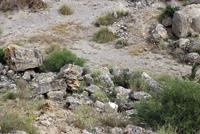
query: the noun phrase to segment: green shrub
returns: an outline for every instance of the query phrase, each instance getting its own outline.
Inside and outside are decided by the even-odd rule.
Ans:
[[[5,54],[3,49],[0,49],[0,63],[5,64],[6,62],[4,58],[4,56]]]
[[[65,4],[61,6],[59,10],[59,13],[63,15],[69,15],[73,13],[72,9],[71,8],[71,7],[66,4]]]
[[[94,41],[95,41],[99,43],[105,43],[111,41],[113,41],[115,39],[115,35],[110,31],[109,30],[107,27],[100,27],[102,28],[98,29],[99,30],[95,33],[93,37]]]
[[[68,50],[64,50],[60,51],[55,51],[50,54],[44,61],[44,65],[43,66],[44,70],[47,69],[48,71],[52,71],[57,72],[65,65],[70,63],[73,64],[81,66],[83,66],[86,60],[82,58],[77,57],[77,56],[70,51]]]
[[[199,128],[200,120],[200,108],[199,110],[200,104],[200,87],[199,85],[192,82],[184,81],[185,80],[180,80],[176,78],[177,79],[172,79],[167,81],[163,87],[163,90],[152,97],[152,99],[148,100],[144,100],[139,103],[141,104],[136,105],[136,108],[138,112],[138,119],[139,119],[144,122],[155,130],[156,130],[158,126],[162,126],[167,123],[168,125],[168,123],[177,128],[177,132],[179,133],[190,134],[194,133],[195,130]]]
[[[108,102],[109,100],[109,99],[107,95],[104,91],[98,90],[96,91],[95,91],[93,95],[95,96],[93,96],[95,100],[98,100],[102,102]]]
[[[129,10],[125,10],[121,9],[122,10],[117,10],[116,13],[117,13],[117,17],[120,18],[124,16],[127,16],[129,14]]]
[[[199,55],[200,53],[200,46],[199,44],[196,48],[195,46],[195,50]]]
[[[146,91],[147,89],[145,80],[141,77],[141,72],[136,72],[134,76],[129,80],[129,86],[132,91]]]
[[[34,120],[35,117],[32,115],[27,116],[25,115],[26,116],[21,116],[17,113],[12,112],[8,112],[4,114],[2,114],[0,115],[0,119],[1,133],[7,133],[18,130],[20,131],[24,131],[30,134],[38,134],[35,128],[31,125],[31,121]]]
[[[115,76],[114,75],[113,81],[116,86],[121,86],[125,88],[130,88],[129,82],[130,80],[133,76],[132,74],[126,72],[128,71],[124,70],[123,73],[119,74],[121,75]]]
[[[159,21],[162,22],[163,20],[164,19],[168,17],[171,17],[172,18],[175,12],[179,10],[181,8],[179,7],[174,7],[168,6],[162,10],[158,17]]]

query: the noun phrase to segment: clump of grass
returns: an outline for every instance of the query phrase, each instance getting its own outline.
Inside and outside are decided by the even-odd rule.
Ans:
[[[73,64],[77,65],[82,66],[85,64],[86,60],[82,58],[77,57],[75,54],[68,50],[63,50],[61,51],[55,51],[50,54],[44,61],[43,69],[46,70],[56,72],[60,71],[60,67],[61,68],[65,65],[70,63]]]
[[[38,110],[42,109],[43,106],[45,102],[45,99],[43,99],[39,100],[36,104],[36,110]]]
[[[200,54],[200,45],[199,45],[195,47],[195,51],[199,54]]]
[[[178,134],[177,129],[176,129],[169,124],[167,125],[165,125],[161,127],[161,128],[157,130],[157,134]]]
[[[175,12],[179,10],[181,8],[179,7],[174,7],[168,6],[162,10],[158,17],[158,19],[161,23],[163,20],[164,19],[168,17],[171,17],[172,18]]]
[[[125,40],[119,40],[115,43],[118,44],[119,44],[123,46],[127,46],[128,44],[129,43]]]
[[[73,13],[73,12],[70,6],[66,4],[63,4],[59,9],[59,13],[63,15],[69,15]]]
[[[60,51],[61,49],[59,44],[52,44],[47,48],[45,49],[44,53],[45,55],[49,55],[51,53],[55,51]]]
[[[97,100],[101,101],[102,102],[108,102],[109,100],[109,99],[107,95],[104,91],[98,90],[99,91],[95,91],[93,95],[94,99]]]
[[[15,40],[17,41],[13,41],[13,44],[20,46],[24,46],[23,47],[26,45],[19,40]]]
[[[82,129],[92,129],[95,125],[97,121],[96,111],[90,106],[86,105],[82,105],[78,107],[77,107],[74,113],[72,121],[75,126]]]
[[[123,17],[123,16],[127,16],[129,13],[129,11],[127,10],[119,10],[115,12],[108,12],[104,15],[100,16],[96,19],[95,24],[97,26],[101,26],[101,25],[105,26],[110,25],[117,21],[117,19]]]
[[[20,116],[18,113],[14,112],[7,112],[3,114],[1,112],[0,117],[1,134],[2,133],[7,133],[18,130],[20,131],[24,131],[30,134],[38,134],[36,130],[31,124],[32,120],[34,120],[34,115],[28,115]]]
[[[11,92],[7,92],[2,95],[2,97],[4,100],[11,99],[16,99],[17,98],[17,94],[15,92],[9,91]]]
[[[110,31],[109,30],[107,27],[100,27],[102,28],[98,29],[99,30],[95,33],[93,37],[94,41],[98,42],[99,43],[105,43],[111,41],[112,41],[116,38],[114,34]]]
[[[3,49],[0,49],[0,63],[5,64],[6,62],[4,58],[5,54]]]
[[[0,26],[0,35],[3,31],[3,30]]]
[[[95,25],[98,26],[105,25],[106,26],[112,24],[116,21],[117,21],[117,17],[113,15],[114,14],[109,12],[107,13],[106,14],[101,16],[96,19]]]
[[[118,113],[118,112],[113,109],[109,107],[107,107],[105,112],[99,115],[98,119],[103,125],[113,127],[113,128],[116,127],[126,127],[129,123],[130,125],[130,121],[127,120],[129,119],[127,119],[122,115]]]

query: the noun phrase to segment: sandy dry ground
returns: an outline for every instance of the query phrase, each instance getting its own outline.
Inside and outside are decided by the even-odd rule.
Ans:
[[[139,10],[134,10],[133,7],[128,7],[131,13],[124,21],[129,25],[128,33],[129,31],[129,40],[132,45],[122,49],[114,49],[114,42],[99,44],[92,40],[92,36],[97,29],[93,24],[97,16],[108,11],[113,11],[119,9],[124,8],[129,4],[124,0],[117,0],[113,1],[109,0],[61,0],[57,2],[53,0],[45,0],[48,4],[48,8],[37,12],[33,12],[26,10],[17,11],[4,13],[0,11],[0,24],[3,29],[3,32],[0,36],[0,45],[3,47],[14,41],[23,41],[27,47],[35,47],[41,49],[41,50],[47,47],[52,43],[56,43],[71,50],[78,55],[87,59],[89,64],[96,66],[108,65],[112,66],[116,65],[133,70],[135,69],[144,70],[153,75],[157,74],[166,73],[174,75],[184,75],[189,73],[192,67],[180,64],[169,55],[157,54],[151,53],[150,51],[142,53],[137,56],[132,56],[130,52],[137,48],[137,49],[146,45],[146,38],[148,35],[148,31],[151,24],[155,22],[158,11],[150,7]],[[71,6],[74,12],[71,16],[63,16],[59,15],[58,10],[63,3],[66,3]]]

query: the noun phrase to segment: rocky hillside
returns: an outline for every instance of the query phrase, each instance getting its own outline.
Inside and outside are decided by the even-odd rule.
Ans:
[[[200,19],[200,0],[118,0],[114,1],[108,0],[41,0],[0,0],[0,134],[200,134],[200,99]]]

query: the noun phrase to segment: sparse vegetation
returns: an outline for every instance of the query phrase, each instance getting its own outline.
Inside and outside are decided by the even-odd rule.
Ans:
[[[96,91],[95,91],[93,95],[94,99],[97,100],[101,101],[102,102],[108,102],[109,100],[108,96],[107,95],[104,91],[100,90]]]
[[[179,7],[175,7],[167,6],[166,8],[162,9],[162,10],[158,17],[158,18],[161,23],[163,20],[164,19],[168,17],[171,17],[172,18],[175,12],[179,10],[181,8]]]
[[[100,16],[96,19],[95,25],[98,26],[105,26],[110,25],[117,21],[117,19],[123,17],[123,16],[127,16],[129,13],[129,11],[128,10],[119,10],[115,12],[109,12],[104,15]]]
[[[109,30],[107,27],[100,27],[102,28],[98,29],[99,30],[95,33],[93,38],[94,40],[95,41],[99,43],[105,43],[111,41],[113,41],[115,39],[115,35],[110,31]]]
[[[5,64],[6,62],[4,58],[4,56],[5,54],[3,49],[0,49],[0,63]]]
[[[63,50],[59,51],[55,51],[53,52],[45,59],[43,68],[45,69],[43,70],[48,70],[50,71],[57,72],[61,69],[60,68],[67,64],[72,63],[70,64],[75,64],[81,66],[83,66],[85,62],[85,59],[77,57],[77,56],[70,51],[68,50]]]
[[[157,130],[157,134],[178,134],[176,129],[174,128],[169,124],[167,125],[165,125],[163,126]]]
[[[95,125],[97,121],[96,111],[90,106],[84,105],[80,105],[82,106],[77,107],[74,114],[72,121],[75,126],[79,128],[86,129],[92,129]]]
[[[128,42],[125,40],[119,40],[115,43],[118,44],[119,44],[123,46],[128,46]]]
[[[195,51],[199,54],[200,54],[200,45],[199,45],[195,47]]]
[[[3,31],[1,27],[0,26],[0,35]]]
[[[69,15],[73,13],[73,12],[70,6],[66,4],[64,4],[60,7],[59,12],[60,14],[65,15]]]
[[[7,112],[3,114],[1,112],[0,117],[1,134],[2,133],[8,133],[13,131],[18,130],[24,131],[30,134],[38,134],[36,130],[31,124],[32,120],[34,120],[34,115],[26,115],[22,116],[18,114],[15,112]]]
[[[49,55],[51,53],[55,51],[60,51],[61,49],[59,44],[52,44],[47,48],[45,49],[44,53],[45,55]]]
[[[141,104],[136,105],[136,108],[138,112],[138,118],[142,121],[146,123],[155,130],[158,129],[158,126],[162,126],[166,123],[168,123],[177,128],[177,132],[180,133],[190,134],[195,132],[199,127],[200,121],[199,119],[200,111],[198,107],[200,107],[200,99],[199,101],[200,95],[200,87],[199,85],[192,82],[176,79],[178,78],[172,79],[167,78],[163,87],[163,90],[152,97],[152,99],[148,100],[144,100],[139,103]]]
[[[36,110],[38,110],[42,109],[43,106],[45,102],[45,99],[43,99],[39,100],[36,104]]]
[[[23,47],[26,45],[19,40],[15,40],[14,42],[13,40],[13,44],[20,46],[24,46]]]

